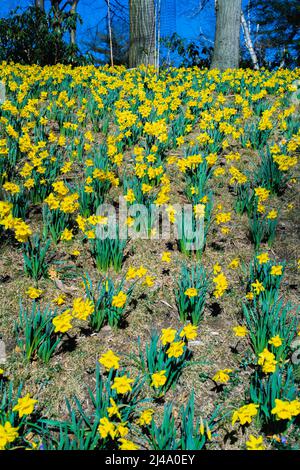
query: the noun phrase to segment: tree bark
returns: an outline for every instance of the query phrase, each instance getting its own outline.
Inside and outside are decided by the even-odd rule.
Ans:
[[[71,44],[75,46],[76,44],[76,25],[75,23],[75,27],[71,29],[70,34],[70,40]],[[71,5],[70,12],[73,14],[75,14],[77,9],[78,1],[80,0],[73,0]]]
[[[243,31],[246,46],[249,52],[251,59],[253,63],[253,66],[255,70],[259,70],[259,66],[257,56],[254,48],[253,45],[249,29],[244,15],[242,11],[241,14],[241,23]]]
[[[110,63],[112,67],[114,66],[113,51],[112,29],[111,14],[110,0],[107,0],[107,17],[108,31],[109,39],[110,57]]]
[[[154,0],[130,0],[130,36],[129,59],[129,67],[136,67],[142,64],[147,65],[155,65],[155,11]]]
[[[229,68],[236,68],[239,66],[240,44],[241,9],[241,0],[216,0],[216,25],[213,57],[212,59],[211,68],[217,68],[221,70],[225,70]]]

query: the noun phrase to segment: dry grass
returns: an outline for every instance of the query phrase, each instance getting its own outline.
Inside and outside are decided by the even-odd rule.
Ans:
[[[71,398],[75,393],[83,402],[85,398],[84,384],[92,384],[95,365],[101,353],[110,348],[122,356],[138,351],[138,337],[144,345],[149,339],[153,329],[159,330],[164,327],[179,327],[180,323],[173,293],[174,285],[182,262],[190,262],[176,248],[175,242],[137,240],[129,242],[122,274],[131,265],[138,266],[142,264],[156,276],[155,285],[150,289],[138,287],[129,306],[125,327],[117,331],[105,326],[98,334],[77,328],[65,344],[64,349],[54,356],[47,366],[38,360],[29,364],[17,349],[13,332],[14,323],[18,316],[20,297],[28,306],[31,301],[24,299],[26,289],[33,283],[24,276],[22,255],[18,246],[13,244],[10,238],[1,243],[0,274],[0,331],[7,348],[7,359],[6,370],[10,377],[25,383],[25,389],[37,397],[44,414],[50,417],[64,417],[66,413],[65,398]],[[230,287],[228,293],[218,301],[212,297],[208,299],[203,322],[199,327],[198,340],[192,344],[193,358],[192,364],[185,369],[176,389],[169,392],[167,400],[175,399],[177,407],[185,401],[191,390],[195,389],[195,399],[200,410],[206,417],[217,403],[229,410],[240,403],[249,384],[249,372],[240,369],[240,363],[246,352],[246,342],[240,341],[235,351],[237,341],[231,329],[241,318],[241,299],[245,292],[245,278],[240,269],[232,271],[226,268],[231,260],[238,256],[247,267],[254,254],[248,235],[247,217],[237,217],[232,211],[231,233],[226,237],[214,228],[210,233],[202,261],[207,271],[211,272],[216,261],[225,267]],[[296,260],[299,256],[299,186],[292,185],[281,199],[276,198],[273,205],[281,207],[280,223],[275,243],[271,251],[275,258],[288,260],[282,295],[296,304],[299,297],[299,272],[296,267]],[[71,248],[61,243],[55,248],[55,259],[73,268],[74,275],[69,278],[61,277],[64,284],[76,288],[72,296],[83,295],[80,276],[87,271],[94,283],[101,278],[94,266],[86,246],[82,246],[76,237],[71,247],[81,249],[81,255],[75,261],[69,254]],[[233,197],[228,190],[226,181],[213,179],[214,204],[222,203],[224,210],[232,210]],[[216,371],[224,368],[230,368],[236,371],[236,383],[223,391],[217,390],[210,378]],[[241,435],[229,434],[230,426],[226,426],[226,419],[214,447],[218,448],[231,449],[241,448]],[[42,304],[48,304],[59,292],[53,279],[39,281],[39,286],[43,291]],[[168,171],[174,189],[173,202],[184,202],[183,185],[174,169],[170,167]],[[171,251],[172,259],[170,264],[163,266],[160,259],[162,251]],[[246,166],[250,159],[255,162],[256,154],[241,150],[242,160]],[[40,227],[41,215],[38,211],[31,214],[31,224]],[[294,210],[287,210],[287,203],[293,201]],[[128,364],[128,358],[124,357],[124,363]],[[171,155],[180,153],[176,150]],[[118,277],[112,272],[112,277]]]

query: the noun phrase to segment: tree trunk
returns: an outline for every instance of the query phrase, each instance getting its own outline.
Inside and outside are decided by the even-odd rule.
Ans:
[[[109,39],[110,57],[110,64],[113,68],[114,65],[113,52],[113,47],[112,30],[111,13],[110,0],[107,0],[107,19],[108,31]]]
[[[250,55],[251,59],[253,63],[253,66],[255,70],[259,70],[259,66],[257,56],[254,48],[253,45],[249,29],[244,15],[242,11],[241,16],[241,22],[244,35],[245,43]]]
[[[62,17],[62,12],[60,8],[60,1],[62,0],[51,0],[51,7],[53,11],[53,27],[55,32],[58,36],[62,35],[61,27]]]
[[[130,0],[130,36],[129,59],[129,67],[136,67],[142,64],[147,65],[155,65],[155,13],[154,0]]]
[[[40,8],[42,11],[46,11],[45,10],[44,0],[35,0],[35,6],[36,8]]]
[[[217,68],[221,70],[225,70],[229,68],[236,68],[239,66],[240,44],[241,7],[241,0],[216,0],[216,24],[214,49],[211,68]]]
[[[61,28],[62,19],[60,7],[60,4],[61,0],[51,0],[51,7],[53,16],[52,19],[52,25],[55,35],[55,52],[54,54],[55,58],[55,62],[56,64],[58,59],[60,56],[60,44],[62,37],[62,26]]]
[[[70,40],[71,44],[75,46],[76,44],[76,22],[74,28],[71,29],[70,34]],[[73,0],[71,5],[70,12],[70,13],[75,14],[76,14],[77,7],[78,3],[79,0]]]

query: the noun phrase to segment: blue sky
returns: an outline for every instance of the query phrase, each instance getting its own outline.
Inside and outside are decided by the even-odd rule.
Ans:
[[[193,16],[193,11],[200,0],[161,0],[162,15],[161,24],[162,29],[168,35],[175,31],[183,38],[190,40],[194,40],[198,39],[201,32],[207,37],[209,41],[213,41],[215,24],[214,11],[214,1],[210,0],[209,4],[201,14],[197,16]],[[106,13],[106,4],[104,0],[79,0],[78,11],[83,20],[83,25],[78,26],[78,38],[79,46],[87,39],[90,33],[99,25],[99,29],[106,27],[103,19]],[[31,0],[0,0],[0,16],[7,16],[11,10],[18,6],[25,8],[32,3]],[[122,4],[127,5],[129,0],[119,0]],[[50,0],[45,0],[46,8],[49,8]]]

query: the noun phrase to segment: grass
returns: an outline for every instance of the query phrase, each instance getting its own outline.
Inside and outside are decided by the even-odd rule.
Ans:
[[[8,359],[6,366],[7,373],[25,382],[25,389],[39,398],[39,403],[47,415],[53,417],[65,416],[66,411],[64,398],[71,398],[74,394],[83,399],[84,395],[83,384],[92,382],[96,362],[100,355],[109,348],[121,355],[130,351],[136,353],[138,335],[143,342],[147,341],[153,328],[158,330],[171,325],[176,328],[180,326],[173,293],[174,278],[178,275],[181,262],[187,259],[177,251],[175,244],[159,241],[133,240],[127,247],[127,256],[123,271],[134,262],[135,267],[142,264],[148,268],[149,272],[158,274],[153,288],[147,292],[141,288],[136,290],[129,305],[126,327],[120,330],[112,330],[107,326],[98,333],[78,329],[71,334],[69,341],[65,342],[63,352],[55,356],[47,366],[38,360],[29,365],[16,349],[12,331],[14,322],[17,318],[19,300],[31,283],[30,279],[24,277],[22,255],[19,249],[11,250],[9,243],[4,242],[1,247],[0,276],[0,331],[7,347]],[[244,294],[240,286],[240,271],[228,271],[230,292],[219,302],[212,298],[208,299],[204,314],[204,321],[200,324],[198,341],[192,347],[195,363],[185,369],[175,392],[171,390],[168,395],[168,399],[176,398],[176,407],[184,403],[191,389],[195,388],[195,399],[197,406],[207,414],[212,410],[215,403],[222,400],[222,393],[216,391],[211,380],[201,381],[202,374],[212,377],[217,370],[225,368],[238,369],[246,347],[242,341],[238,353],[233,353],[230,348],[236,341],[231,328],[238,324],[241,314],[240,299]],[[216,232],[210,233],[207,246],[203,256],[203,264],[210,272],[217,261],[224,267],[238,254],[247,267],[252,258],[253,249],[248,239],[247,217],[240,218],[234,216],[230,237],[225,237]],[[283,206],[293,198],[295,208],[291,211],[283,210],[276,241],[272,253],[277,258],[295,259],[299,248],[299,224],[297,216],[299,208],[299,189],[294,187],[289,189],[281,202]],[[85,249],[77,260],[72,260],[61,242],[57,248],[55,259],[72,266],[77,273],[88,271],[93,283],[100,277]],[[299,274],[295,268],[287,267],[283,291],[287,299],[295,302],[299,293]],[[239,370],[239,382],[225,400],[227,407],[238,403],[248,382],[248,373]],[[42,303],[49,303],[59,292],[52,279],[38,281],[43,292]],[[226,436],[226,428],[218,437],[220,447],[227,449],[239,448],[241,436]],[[224,185],[221,180],[215,190],[215,203],[221,200],[224,208],[230,210],[232,206],[232,195],[223,191]],[[65,286],[76,288],[76,295],[83,294],[78,275],[62,280]],[[170,251],[172,255],[171,263],[163,267],[160,259],[161,251]],[[177,201],[182,201],[183,197],[178,184]]]
[[[24,276],[22,254],[17,245],[12,249],[11,241],[4,239],[0,246],[0,335],[6,345],[8,359],[5,368],[7,375],[25,383],[25,390],[38,397],[43,413],[49,417],[66,417],[65,397],[69,399],[75,394],[81,399],[85,399],[84,384],[93,385],[95,365],[100,355],[110,349],[124,357],[124,363],[128,364],[126,354],[138,352],[138,336],[143,344],[148,341],[153,329],[159,330],[168,327],[179,328],[180,324],[173,291],[174,281],[178,276],[182,262],[191,262],[177,249],[175,241],[160,241],[131,240],[126,248],[123,274],[133,263],[135,267],[143,265],[156,276],[154,286],[149,290],[137,286],[128,307],[126,322],[122,329],[114,330],[106,326],[97,334],[87,329],[77,328],[72,331],[59,354],[55,355],[47,366],[38,360],[29,364],[17,348],[13,333],[14,322],[17,318],[20,298],[24,298],[26,289],[34,283]],[[217,262],[224,268],[229,282],[229,291],[219,300],[209,296],[204,312],[204,319],[199,326],[197,339],[191,346],[193,353],[193,363],[184,370],[176,389],[168,392],[167,400],[175,400],[177,410],[185,402],[190,392],[194,388],[196,407],[207,416],[217,403],[226,403],[226,410],[240,405],[241,398],[249,385],[249,371],[241,369],[240,364],[245,355],[247,347],[242,339],[234,352],[237,341],[232,330],[241,318],[241,298],[246,294],[242,285],[243,275],[240,269],[232,271],[226,267],[238,255],[242,263],[248,266],[253,257],[254,251],[249,239],[249,229],[247,216],[238,217],[232,210],[234,197],[228,190],[226,180],[220,178],[213,180],[214,204],[223,204],[223,210],[232,212],[231,232],[228,237],[223,235],[216,229],[210,231],[202,260],[207,271],[211,272]],[[296,266],[300,245],[299,232],[300,188],[298,184],[289,186],[285,194],[279,198],[274,195],[274,206],[281,208],[281,212],[276,241],[270,252],[275,259],[285,259],[289,261],[284,277],[282,293],[285,299],[297,304],[300,292],[299,284],[300,276]],[[54,270],[59,266],[69,266],[60,276],[62,291],[52,279],[40,280],[37,286],[44,291],[40,303],[48,304],[61,292],[66,292],[69,304],[74,296],[85,295],[79,276],[87,271],[94,285],[100,278],[86,246],[82,246],[76,236],[71,248],[81,250],[81,255],[76,259],[70,255],[69,245],[62,243],[58,244],[51,263]],[[213,447],[225,449],[240,449],[244,439],[240,431],[232,431],[228,414]],[[237,378],[229,393],[218,389],[210,379],[220,369],[229,368],[236,371]],[[183,179],[172,166],[167,171],[173,188],[172,201],[176,203],[186,202]],[[231,148],[241,153],[241,170],[251,162],[256,163],[259,153],[239,148]],[[30,213],[31,226],[35,230],[41,227],[41,214],[38,208]],[[162,251],[171,251],[171,261],[168,265],[161,262]],[[116,200],[119,193],[114,187],[107,196],[107,201]],[[132,168],[132,161],[129,150],[124,155],[125,166]],[[70,179],[76,179],[80,169],[75,167]],[[175,148],[168,155],[182,155],[181,150]],[[120,279],[122,275],[109,271],[113,278]],[[291,211],[286,208],[291,201],[295,205]],[[161,404],[156,404],[157,412],[161,411]],[[193,139],[197,134],[191,132],[189,139]]]

